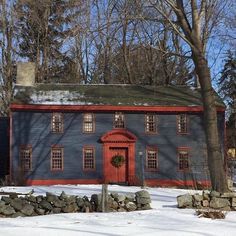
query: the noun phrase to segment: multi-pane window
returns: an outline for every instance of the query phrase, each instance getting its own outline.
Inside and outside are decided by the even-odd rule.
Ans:
[[[84,170],[91,170],[95,169],[95,152],[93,147],[87,147],[83,149],[83,166]]]
[[[24,171],[30,171],[32,167],[32,147],[30,146],[23,146],[21,147],[20,148],[20,161],[21,169]]]
[[[53,113],[52,116],[52,122],[51,120],[52,128],[52,132],[58,133],[62,133],[63,131],[63,118],[62,113]]]
[[[158,169],[158,162],[157,149],[155,148],[148,147],[146,153],[146,168],[149,169],[155,170]]]
[[[62,147],[52,147],[51,150],[51,170],[63,170],[63,162],[64,152]]]
[[[156,119],[156,115],[150,114],[146,114],[145,117],[145,129],[146,133],[156,133],[157,129],[156,131],[156,124],[157,120]]]
[[[86,113],[85,115],[84,113],[83,120],[83,132],[86,133],[93,133],[94,131],[94,115],[91,113]]]
[[[114,116],[114,128],[124,128],[124,114],[121,112],[116,112]]]
[[[177,132],[180,134],[186,134],[188,130],[187,129],[187,115],[185,114],[180,114],[178,115],[177,116]]]
[[[179,170],[188,170],[189,168],[189,150],[185,148],[184,150],[184,148],[180,149],[182,148],[178,149],[178,153],[179,165]]]

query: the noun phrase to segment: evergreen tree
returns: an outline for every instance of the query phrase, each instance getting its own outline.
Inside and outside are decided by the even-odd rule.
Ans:
[[[66,48],[65,41],[72,35],[73,27],[73,20],[76,16],[76,11],[79,10],[79,1],[71,0],[40,0],[36,1],[26,0],[20,0],[16,5],[19,49],[18,52],[20,56],[36,63],[36,72],[37,70],[36,78],[37,82],[42,82],[47,81],[51,78],[59,78],[66,74],[69,75],[67,68],[72,68],[67,65],[71,62],[66,53]]]

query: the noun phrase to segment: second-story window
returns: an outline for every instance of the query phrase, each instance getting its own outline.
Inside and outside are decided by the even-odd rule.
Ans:
[[[145,117],[145,132],[148,133],[156,133],[157,129],[156,130],[157,120],[156,115],[152,114],[146,114]]]
[[[185,114],[180,114],[178,115],[177,116],[177,133],[182,134],[187,134],[188,130],[187,125],[187,115]]]
[[[62,113],[53,113],[52,115],[51,126],[52,132],[57,133],[62,133],[63,131],[63,117]]]
[[[94,131],[94,115],[91,113],[86,113],[85,115],[84,113],[83,120],[83,132],[86,133],[93,133]]]
[[[114,116],[114,128],[123,128],[125,127],[124,122],[124,114],[121,112],[116,112]]]

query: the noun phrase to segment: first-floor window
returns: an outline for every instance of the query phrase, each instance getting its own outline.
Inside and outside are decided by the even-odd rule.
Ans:
[[[189,170],[189,152],[188,148],[179,148],[178,151],[179,168],[179,170]]]
[[[158,168],[158,163],[157,148],[153,147],[148,147],[146,151],[146,168],[152,170],[157,170]]]
[[[51,150],[51,170],[63,170],[63,163],[64,153],[64,149],[61,147],[52,147]]]
[[[83,169],[86,170],[94,170],[95,168],[95,151],[93,147],[85,147],[83,150]]]
[[[30,171],[32,167],[32,147],[30,146],[21,146],[20,149],[20,161],[21,169],[24,171]]]

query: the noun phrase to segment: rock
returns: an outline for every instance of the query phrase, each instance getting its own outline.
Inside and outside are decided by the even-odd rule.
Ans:
[[[43,200],[39,203],[39,207],[40,206],[44,209],[48,210],[52,210],[53,208],[51,204],[45,200]]]
[[[1,200],[8,204],[10,204],[10,203],[12,199],[10,197],[2,196]]]
[[[18,197],[17,193],[13,193],[15,192],[11,193],[10,192],[9,197],[12,199],[18,198]]]
[[[36,203],[37,201],[35,196],[31,195],[30,195],[25,198],[25,199],[33,203]]]
[[[5,214],[3,215],[9,216],[15,213],[16,213],[14,208],[9,205],[5,205],[0,208],[0,213]]]
[[[21,212],[19,211],[10,216],[13,218],[21,217],[25,217],[25,215]]]
[[[127,211],[135,211],[137,208],[136,204],[133,202],[129,202],[125,205],[125,209],[127,209]]]
[[[118,195],[118,197],[114,200],[117,200],[119,202],[124,202],[126,198],[126,196],[124,195]]]
[[[22,199],[16,198],[14,200],[13,198],[10,205],[15,209],[15,210],[20,211],[22,210],[23,206],[24,203],[23,203]]]
[[[206,190],[204,192],[203,190],[202,197],[203,195],[203,200],[208,200],[209,202],[210,198],[210,192]]]
[[[191,195],[189,194],[185,194],[183,195],[177,196],[177,201],[179,209],[180,208],[186,208],[186,207],[188,208],[193,206],[193,200]]]
[[[53,208],[52,212],[55,214],[61,213],[62,209],[61,211],[61,208]]]
[[[58,200],[58,196],[55,195],[55,194],[48,192],[46,192],[46,199],[48,202],[53,203],[53,202]]]
[[[194,194],[193,196],[193,200],[199,202],[201,202],[203,200],[203,196],[199,194]]]
[[[24,206],[21,210],[21,212],[27,216],[31,216],[34,211],[34,207],[32,205],[28,204],[24,205]]]
[[[210,207],[216,209],[223,208],[231,205],[230,204],[230,203],[228,199],[222,198],[213,197],[210,202]]]
[[[114,200],[110,205],[110,209],[111,208],[115,210],[117,210],[119,206],[118,202]]]
[[[68,196],[68,194],[67,196],[63,190],[61,194],[59,197],[61,200],[65,200]]]
[[[83,207],[84,205],[84,200],[82,198],[78,197],[76,201],[76,202],[78,206],[79,207]]]
[[[5,205],[5,202],[1,200],[0,201],[0,208]]]
[[[76,196],[69,196],[65,199],[63,200],[67,203],[66,204],[70,205],[68,204],[76,203],[76,199],[77,201]]]
[[[210,192],[210,196],[213,197],[220,197],[221,194],[218,192],[213,190],[213,191]]]
[[[112,198],[117,199],[118,199],[119,194],[115,192],[113,192],[110,194]]]
[[[150,210],[151,208],[150,204],[146,204],[142,206],[141,205],[141,210]]]
[[[72,203],[72,204],[66,206],[62,208],[62,212],[66,213],[70,213],[77,212],[78,211],[78,207],[76,203]]]
[[[221,208],[218,210],[223,211],[231,211],[231,207],[230,206],[226,206],[226,207]]]
[[[39,203],[44,199],[44,197],[40,195],[36,197],[36,202]]]
[[[236,192],[228,192],[221,194],[221,197],[224,198],[236,198]]]
[[[126,210],[122,207],[121,207],[116,211],[121,212],[126,212]]]
[[[134,202],[135,200],[135,194],[128,194],[127,193],[126,198],[125,202],[127,199],[127,202]]]
[[[231,205],[232,207],[236,207],[236,198],[232,198],[231,201]]]
[[[39,215],[44,215],[45,213],[45,209],[37,208],[36,207],[35,212]]]
[[[203,200],[202,202],[202,206],[205,207],[209,207],[209,201],[207,200]]]
[[[65,205],[67,204],[63,201],[57,198],[58,199],[56,199],[52,202],[55,207],[60,208],[67,206]]]
[[[138,204],[146,204],[151,203],[151,200],[150,195],[146,190],[143,190],[139,191],[135,193],[136,201]]]

